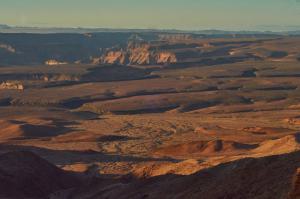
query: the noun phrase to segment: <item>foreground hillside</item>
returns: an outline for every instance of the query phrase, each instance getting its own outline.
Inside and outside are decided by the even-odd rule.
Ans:
[[[297,198],[300,139],[300,79],[300,38],[296,36],[252,35],[240,37],[228,37],[198,35],[149,33],[134,34],[130,33],[94,33],[90,34],[70,34],[53,34],[38,35],[32,34],[0,34],[0,41],[0,163],[0,180],[7,189],[0,189],[0,196],[11,198],[41,198],[50,196],[54,198],[219,198]],[[36,44],[36,48],[26,49],[32,42]],[[34,183],[30,190],[26,185]]]
[[[192,175],[185,176],[175,175],[164,175],[149,179],[135,179],[128,176],[124,178],[114,179],[98,177],[89,177],[88,174],[82,175],[69,174],[59,169],[35,155],[27,152],[11,152],[0,156],[0,173],[1,185],[0,196],[6,198],[44,198],[48,197],[57,199],[61,198],[123,198],[125,199],[134,198],[202,198],[206,199],[217,198],[238,198],[249,199],[256,198],[267,199],[271,198],[275,199],[288,198],[292,199],[299,198],[299,152],[284,155],[261,158],[256,159],[252,158],[242,159],[200,171]]]

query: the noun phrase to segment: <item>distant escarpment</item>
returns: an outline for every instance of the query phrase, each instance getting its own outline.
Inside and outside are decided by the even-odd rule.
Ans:
[[[10,34],[0,33],[0,66],[23,65],[40,65],[57,66],[79,64],[108,64],[131,65],[172,65],[185,63],[190,65],[202,63],[210,64],[223,63],[231,63],[246,59],[261,58],[279,61],[283,59],[294,59],[299,56],[297,53],[291,54],[284,51],[277,51],[273,49],[265,48],[262,44],[268,40],[262,40],[258,35],[255,41],[253,38],[243,39],[237,35],[233,36],[227,36],[233,41],[223,42],[218,39],[219,35],[211,35],[183,33],[149,32],[100,32],[98,33],[72,34],[71,33],[45,34]]]
[[[123,32],[102,32],[100,33],[78,34],[8,34],[0,33],[0,66],[19,65],[41,65],[58,66],[69,64],[114,64],[131,65],[164,64],[181,62],[182,60],[200,58],[202,55],[202,47],[206,46],[200,41],[205,35],[185,34],[158,33],[152,32],[137,33]]]
[[[158,64],[177,63],[177,57],[176,53],[172,51],[173,46],[170,46],[170,49],[164,49],[162,45],[154,45],[150,43],[146,42],[129,42],[125,49],[121,48],[113,48],[109,49],[98,59],[98,63],[111,64],[120,64],[124,65],[128,64],[133,65],[139,65]]]

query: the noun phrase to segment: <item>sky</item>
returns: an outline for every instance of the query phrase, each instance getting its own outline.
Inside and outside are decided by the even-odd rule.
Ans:
[[[5,24],[19,26],[52,27],[89,27],[112,28],[140,28],[163,29],[200,30],[207,29],[242,30],[291,30],[295,29],[300,30],[300,0],[0,0],[0,24]]]

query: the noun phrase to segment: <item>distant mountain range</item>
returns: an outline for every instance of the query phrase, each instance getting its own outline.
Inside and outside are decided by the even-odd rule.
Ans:
[[[123,29],[101,28],[85,28],[77,27],[79,28],[67,27],[63,28],[55,27],[29,27],[11,26],[4,24],[0,24],[0,33],[39,33],[43,34],[52,33],[85,33],[108,32],[155,32],[178,33],[189,33],[198,34],[213,35],[217,35],[250,34],[256,34],[279,35],[300,35],[300,30],[290,31],[283,31],[279,32],[271,31],[229,31],[213,29],[209,30],[202,30],[196,31],[169,29]]]

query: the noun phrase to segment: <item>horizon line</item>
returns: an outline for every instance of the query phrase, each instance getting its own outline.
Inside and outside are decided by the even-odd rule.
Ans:
[[[281,27],[290,28],[292,27],[296,29],[286,30],[270,30],[255,28],[243,29],[245,28],[231,28],[233,29],[227,28],[216,27],[210,28],[188,29],[172,28],[154,28],[148,27],[150,28],[142,27],[127,28],[121,27],[120,28],[114,27],[110,27],[88,26],[58,26],[52,25],[47,26],[25,25],[26,26],[20,25],[14,25],[10,24],[0,23],[0,26],[5,26],[8,28],[6,29],[14,28],[45,29],[78,29],[95,30],[99,29],[108,30],[143,30],[164,31],[174,31],[191,32],[212,31],[234,32],[257,32],[274,33],[295,32],[300,31],[300,26],[296,25],[282,26],[278,25],[277,27]],[[271,27],[275,25],[265,25],[266,28],[268,26]]]

